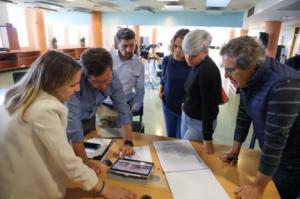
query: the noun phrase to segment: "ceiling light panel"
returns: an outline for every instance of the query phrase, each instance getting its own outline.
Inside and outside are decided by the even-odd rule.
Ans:
[[[206,0],[206,6],[209,7],[225,7],[229,4],[230,0]]]
[[[181,5],[164,5],[164,9],[166,10],[175,11],[184,10],[184,7]]]

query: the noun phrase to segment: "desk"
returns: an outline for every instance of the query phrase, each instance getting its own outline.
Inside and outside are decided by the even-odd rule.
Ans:
[[[35,50],[27,51],[15,50],[11,50],[13,51],[5,52],[0,52],[0,68],[2,72],[5,71],[13,69],[17,69],[24,65],[27,66],[32,64],[40,55],[40,51]]]
[[[231,198],[235,198],[234,190],[241,185],[252,182],[256,174],[259,158],[259,150],[242,149],[239,158],[238,166],[233,167],[226,163],[222,162],[219,158],[223,152],[228,150],[232,147],[229,146],[215,145],[215,153],[212,155],[207,155],[203,148],[201,143],[197,142],[192,142],[192,145],[200,156],[212,171],[219,182]],[[154,199],[171,199],[172,195],[165,177],[162,171],[156,152],[152,143],[153,141],[166,140],[171,138],[142,134],[134,133],[133,137],[135,145],[138,146],[149,145],[154,165],[154,170],[155,180],[151,181],[145,181],[145,183],[139,183],[129,182],[123,179],[117,179],[108,178],[107,172],[108,168],[105,165],[101,164],[101,173],[100,177],[109,183],[127,188],[137,193],[139,197],[145,194],[150,195]],[[80,189],[79,186],[71,182],[67,182],[67,188],[66,199],[87,198],[96,198],[96,194],[91,192],[86,192]],[[266,199],[275,199],[280,198],[273,182],[270,182],[265,191],[263,198]],[[114,161],[118,158],[113,156],[118,151],[118,147],[117,143],[120,144],[121,140],[117,140],[112,146],[107,156],[110,160]]]

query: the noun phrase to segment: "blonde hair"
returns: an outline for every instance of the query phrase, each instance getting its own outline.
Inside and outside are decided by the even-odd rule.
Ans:
[[[18,82],[11,88],[8,90],[5,96],[4,105],[10,114],[14,113],[17,110],[24,105],[22,112],[22,118],[24,121],[24,115],[29,106],[32,104],[37,97],[40,91],[42,90],[52,94],[54,90],[62,86],[63,86],[71,80],[75,74],[77,72],[81,69],[80,65],[73,59],[69,56],[57,51],[48,51],[37,59],[38,60],[34,61],[30,68],[22,79]]]
[[[190,31],[191,30],[187,29],[181,28],[183,29],[179,29],[174,35],[171,40],[171,43],[169,47],[170,51],[170,55],[173,55],[174,51],[174,47],[176,39],[179,38],[183,40],[183,39]]]

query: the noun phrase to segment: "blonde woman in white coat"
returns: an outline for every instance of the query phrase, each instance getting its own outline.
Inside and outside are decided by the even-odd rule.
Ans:
[[[79,84],[81,75],[81,68],[79,64],[70,57],[62,53],[55,51],[48,51],[34,62],[24,77],[6,93],[4,105],[0,107],[0,178],[0,198],[64,198],[66,188],[64,181],[66,177],[76,182],[81,184],[83,189],[88,190],[92,190],[107,198],[115,199],[120,198],[136,198],[136,195],[122,188],[109,185],[103,181],[99,180],[95,172],[84,164],[80,158],[75,155],[67,140],[66,131],[68,109],[63,105],[74,93],[80,90]]]

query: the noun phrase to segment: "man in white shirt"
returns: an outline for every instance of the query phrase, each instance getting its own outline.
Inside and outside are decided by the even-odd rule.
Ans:
[[[113,63],[113,69],[118,75],[122,85],[126,100],[131,107],[133,114],[141,109],[143,104],[143,100],[145,92],[144,85],[144,66],[137,55],[134,52],[136,47],[135,34],[131,29],[127,28],[121,28],[116,35],[116,40],[118,48],[116,52],[112,53]]]

